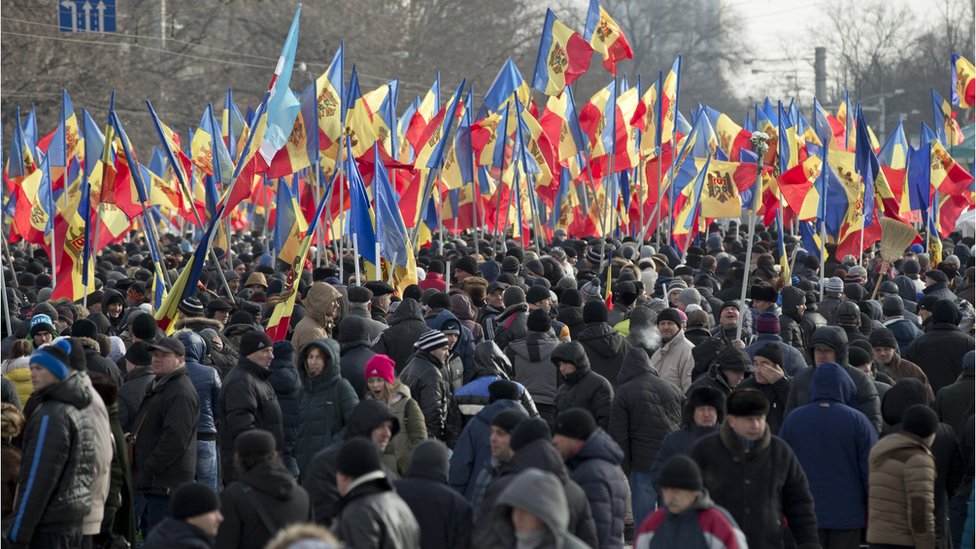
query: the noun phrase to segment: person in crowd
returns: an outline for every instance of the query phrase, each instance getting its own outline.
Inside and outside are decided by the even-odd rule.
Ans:
[[[441,441],[430,440],[420,444],[414,450],[410,460],[410,466],[403,478],[394,483],[397,494],[405,501],[419,525],[421,534],[420,547],[447,547],[465,549],[471,547],[472,515],[472,505],[455,490],[448,485],[448,449]]]
[[[551,422],[553,418],[554,401],[558,385],[556,369],[552,367],[551,354],[560,341],[552,334],[550,321],[546,312],[539,309],[530,313],[527,320],[527,337],[512,341],[504,351],[511,364],[511,378],[525,387],[532,399],[539,413],[547,422]]]
[[[289,340],[273,342],[272,349],[274,354],[270,367],[271,375],[266,379],[274,390],[282,415],[283,443],[281,457],[285,465],[296,478],[299,474],[295,452],[298,428],[301,420],[299,413],[300,399],[302,383],[299,371],[296,367],[295,350]]]
[[[651,365],[658,372],[662,379],[671,383],[676,386],[683,392],[688,390],[692,383],[692,375],[695,365],[695,360],[693,354],[694,344],[686,338],[683,328],[684,324],[681,318],[681,314],[678,310],[669,308],[658,313],[656,322],[658,331],[661,337],[661,347],[651,357]]]
[[[414,345],[415,353],[401,373],[400,378],[404,385],[410,388],[411,396],[416,399],[424,415],[428,436],[442,440],[446,438],[447,415],[449,400],[452,393],[452,388],[444,372],[445,363],[450,353],[450,344],[448,338],[438,330],[428,330],[419,337]]]
[[[553,351],[550,357],[553,364],[558,370],[563,383],[556,392],[554,413],[557,417],[560,412],[573,408],[583,408],[589,411],[601,428],[608,430],[613,398],[613,388],[607,379],[592,371],[586,354],[582,346],[578,342],[573,341],[566,343],[560,343]]]
[[[414,346],[422,334],[429,330],[424,320],[420,303],[414,299],[405,297],[399,304],[393,313],[389,323],[389,328],[383,331],[377,341],[373,344],[372,349],[375,353],[386,355],[393,359],[396,365],[395,371],[399,376],[412,357],[415,350]]]
[[[127,371],[125,375],[123,384],[119,387],[118,397],[119,409],[119,419],[124,432],[131,432],[132,423],[146,393],[146,388],[155,380],[151,369],[152,353],[148,348],[148,343],[140,341],[132,344],[127,350],[124,357]]]
[[[309,343],[302,349],[299,357],[301,388],[299,399],[296,430],[292,452],[299,472],[304,470],[318,452],[341,440],[341,434],[359,400],[350,382],[340,376],[338,343],[329,339],[318,339]]]
[[[712,337],[694,348],[693,354],[695,361],[695,365],[691,378],[696,379],[703,374],[707,373],[723,349],[730,347],[734,347],[738,349],[745,349],[747,344],[751,343],[751,337],[748,331],[744,327],[739,340],[736,336],[741,314],[738,302],[734,301],[726,301],[721,304],[718,315],[718,324],[712,332]]]
[[[364,286],[352,286],[347,289],[348,299],[348,307],[347,314],[343,316],[342,321],[336,328],[336,337],[340,339],[343,330],[347,329],[346,322],[353,317],[363,320],[352,328],[358,336],[371,343],[376,340],[383,331],[387,328],[386,324],[373,319],[370,313],[371,302],[373,297],[372,291]]]
[[[417,446],[428,438],[425,419],[420,407],[410,395],[410,389],[396,378],[394,373],[395,363],[385,355],[375,355],[365,365],[365,375],[367,379],[367,399],[374,399],[387,404],[396,418],[401,430],[394,435],[382,454],[384,465],[390,470],[400,475],[405,474],[409,466],[410,457]]]
[[[527,326],[528,306],[526,302],[525,292],[519,286],[510,286],[504,290],[503,299],[504,307],[495,318],[493,330],[494,334],[493,341],[502,349],[506,348],[511,342],[525,337],[527,333]]]
[[[718,355],[707,373],[698,378],[689,388],[689,392],[697,387],[710,386],[723,392],[726,397],[748,376],[752,374],[752,361],[746,352],[734,346],[729,346],[722,349]]]
[[[218,406],[221,381],[215,368],[201,364],[206,351],[206,344],[203,338],[193,331],[178,331],[176,335],[185,348],[185,365],[188,376],[196,391],[200,409],[200,415],[197,424],[197,458],[195,480],[216,490],[219,486],[217,443],[217,419],[220,415]]]
[[[940,300],[933,306],[931,320],[928,330],[909,345],[903,357],[919,366],[927,377],[932,390],[937,393],[940,389],[955,382],[961,372],[962,358],[967,352],[976,348],[976,340],[970,335],[962,332],[959,327],[961,315],[957,306],[950,300]]]
[[[774,343],[770,343],[754,351],[753,356],[754,371],[752,376],[746,378],[737,386],[741,388],[754,388],[763,392],[770,404],[769,412],[766,417],[766,422],[773,434],[778,435],[784,416],[786,403],[788,399],[791,379],[784,370],[782,365],[783,361],[782,347]]]
[[[500,475],[503,467],[514,455],[510,445],[512,432],[520,423],[529,418],[525,413],[516,409],[502,411],[491,420],[489,442],[491,458],[477,474],[473,494],[470,500],[474,519],[480,515],[481,505],[486,495],[487,489]]]
[[[976,399],[976,350],[971,350],[963,356],[962,372],[956,382],[940,390],[936,397],[934,408],[942,422],[947,424],[955,430],[957,434],[964,433],[966,426],[964,421],[970,415]]]
[[[188,482],[178,487],[173,494],[168,515],[156,526],[145,540],[143,549],[172,549],[176,547],[192,549],[212,549],[219,529],[224,519],[220,507],[220,500],[214,489],[203,484]]]
[[[3,378],[9,380],[14,384],[20,407],[27,402],[33,391],[30,375],[29,357],[35,348],[28,339],[18,339],[12,344],[10,355],[3,360],[2,371]]]
[[[499,546],[508,546],[534,548],[555,547],[566,549],[582,549],[589,546],[567,529],[569,514],[567,510],[567,499],[558,477],[554,474],[536,469],[529,469],[517,475],[500,494],[492,511],[494,530],[505,532],[499,535],[501,541]]]
[[[650,470],[651,479],[654,485],[656,493],[660,493],[658,478],[665,462],[670,458],[677,455],[688,455],[697,440],[709,434],[716,432],[725,419],[725,396],[719,391],[710,387],[698,387],[693,390],[685,400],[682,409],[682,420],[679,428],[666,436],[656,454]]]
[[[893,383],[909,377],[917,378],[928,387],[928,379],[924,372],[914,363],[901,357],[898,343],[892,332],[885,327],[874,329],[869,338],[872,349],[873,363],[878,372],[887,376]],[[934,400],[934,394],[929,386],[930,400]]]
[[[607,323],[608,313],[606,306],[602,301],[592,301],[583,306],[583,312],[584,328],[572,339],[581,344],[586,354],[593,372],[609,380],[615,380],[622,366],[623,358],[631,346],[623,336]]]
[[[357,396],[362,397],[366,392],[366,380],[364,374],[366,363],[376,354],[370,347],[372,343],[368,340],[366,320],[355,316],[349,316],[343,320],[343,329],[339,331],[336,340],[340,348],[340,376],[349,383]]]
[[[799,371],[807,366],[805,359],[801,351],[784,341],[780,335],[782,331],[779,318],[774,313],[764,312],[757,315],[756,328],[757,336],[752,344],[745,349],[751,358],[755,357],[755,352],[760,348],[768,344],[772,344],[779,347],[783,356],[780,366],[789,376],[795,376]]]
[[[302,300],[306,313],[304,317],[295,327],[291,339],[294,348],[301,349],[310,342],[316,339],[331,338],[333,330],[339,320],[342,303],[342,295],[331,285],[325,282],[313,282]],[[246,356],[241,351],[241,357]]]

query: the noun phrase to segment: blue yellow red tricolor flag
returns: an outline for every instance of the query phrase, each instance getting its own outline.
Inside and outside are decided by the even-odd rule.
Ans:
[[[622,29],[602,7],[599,0],[590,0],[585,26],[584,37],[590,44],[594,50],[603,56],[603,64],[607,71],[615,75],[617,63],[622,59],[633,59],[633,53],[630,45],[623,33]]]
[[[532,85],[536,89],[549,96],[559,95],[565,87],[571,85],[577,78],[588,70],[593,51],[592,47],[577,33],[559,21],[551,10],[547,10],[546,18],[541,36]]]
[[[952,77],[952,104],[964,108],[972,108],[976,103],[976,71],[972,62],[957,53],[953,53],[951,57]]]

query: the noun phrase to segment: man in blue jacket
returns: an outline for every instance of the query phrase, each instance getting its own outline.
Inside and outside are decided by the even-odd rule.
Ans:
[[[864,414],[845,403],[853,401],[856,391],[853,381],[837,363],[825,363],[819,365],[813,375],[810,387],[810,402],[795,409],[785,420],[780,435],[794,451],[808,479],[814,502],[820,542],[825,549],[858,546],[865,526],[868,488],[868,459],[871,448],[877,441],[877,433]]]

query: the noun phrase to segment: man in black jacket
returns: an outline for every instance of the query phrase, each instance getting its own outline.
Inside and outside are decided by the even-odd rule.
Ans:
[[[446,435],[446,425],[449,400],[451,396],[451,386],[444,373],[444,367],[450,351],[450,345],[446,336],[440,330],[428,330],[419,337],[414,345],[416,351],[400,375],[401,382],[409,387],[412,396],[418,403],[424,415],[428,436],[444,440]]]
[[[284,433],[282,412],[274,389],[268,380],[272,373],[270,368],[274,355],[271,339],[262,331],[246,332],[241,339],[239,362],[226,377],[220,392],[220,410],[219,435],[222,471],[225,484],[235,480],[237,476],[234,466],[234,442],[241,433],[251,429],[265,429],[275,437],[277,452],[283,449]]]
[[[82,543],[82,522],[89,513],[92,497],[89,487],[94,477],[95,445],[94,427],[87,411],[93,400],[79,374],[70,374],[67,366],[70,344],[67,340],[37,350],[30,357],[32,382],[35,390],[30,400],[38,402],[23,429],[23,452],[20,464],[17,496],[13,504],[14,514],[4,540],[19,545],[41,548],[67,549],[77,547]]]
[[[617,380],[617,376],[621,368],[624,357],[631,346],[627,340],[608,323],[608,311],[603,301],[590,301],[585,304],[583,311],[584,328],[573,339],[583,346],[593,371],[612,382]]]
[[[974,339],[960,330],[961,314],[954,302],[940,299],[932,308],[931,322],[923,335],[909,345],[904,358],[917,364],[927,376],[932,389],[936,394],[944,387],[955,382],[962,370],[962,357],[976,346]]]
[[[385,354],[394,360],[396,364],[395,372],[398,376],[409,361],[414,351],[413,345],[423,333],[429,329],[423,317],[420,304],[417,300],[410,298],[404,298],[393,312],[389,327],[381,333],[379,338],[373,345],[372,350],[378,354]]]
[[[153,354],[151,369],[155,377],[133,422],[131,437],[135,442],[132,470],[136,496],[137,523],[145,536],[167,515],[172,493],[181,485],[194,479],[196,470],[196,436],[199,417],[199,399],[185,366],[185,347],[177,338],[165,337],[148,347]]]
[[[471,505],[459,493],[448,486],[448,450],[441,441],[430,440],[420,444],[412,453],[410,467],[404,479],[395,482],[396,491],[410,508],[420,527],[421,535],[421,547],[439,547],[465,549],[471,546],[472,512]]]
[[[714,501],[728,510],[744,532],[750,548],[781,548],[787,546],[790,533],[798,549],[820,548],[813,499],[804,473],[796,457],[788,445],[771,434],[765,422],[769,404],[761,393],[753,388],[734,391],[727,401],[728,417],[717,433],[702,438],[693,446],[690,456],[700,465],[704,483]],[[789,528],[789,535],[784,529],[784,517]]]
[[[642,349],[634,348],[628,352],[617,380],[618,384],[611,412],[609,433],[624,452],[623,469],[629,475],[634,523],[638,526],[653,509],[657,498],[651,479],[651,468],[658,450],[667,435],[678,428],[681,422],[683,395],[675,385],[660,378]]]
[[[155,528],[145,540],[144,549],[207,548],[212,547],[220,525],[223,520],[218,495],[208,486],[197,483],[186,483],[178,488],[173,495],[169,515]]]
[[[609,381],[591,370],[589,361],[583,348],[577,341],[558,344],[551,354],[550,359],[564,381],[557,391],[555,399],[554,418],[562,411],[575,407],[584,408],[592,414],[601,428],[609,429],[610,414],[613,397],[613,390]]]

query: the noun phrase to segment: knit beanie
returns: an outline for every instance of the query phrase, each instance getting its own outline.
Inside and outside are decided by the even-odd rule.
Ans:
[[[851,366],[858,367],[871,362],[872,358],[868,352],[859,347],[851,345],[849,349],[848,354],[848,361]]]
[[[882,314],[886,317],[900,316],[904,314],[904,301],[899,295],[888,295],[882,302]]]
[[[238,435],[234,442],[234,450],[235,454],[243,458],[271,456],[276,451],[276,442],[274,436],[269,431],[261,429],[251,429]]]
[[[873,330],[869,338],[870,345],[876,348],[881,347],[895,349],[899,349],[899,346],[895,337],[892,331],[885,327],[881,327]]]
[[[253,353],[272,346],[272,342],[265,332],[261,331],[247,332],[241,337],[239,351],[241,357],[246,357]]]
[[[904,413],[902,417],[902,430],[915,435],[921,438],[925,438],[936,432],[939,426],[939,419],[935,412],[929,407],[923,404],[917,404],[908,408]]]
[[[527,415],[521,411],[516,409],[508,409],[496,414],[489,424],[492,426],[497,427],[510,434],[516,429],[519,424],[528,419]]]
[[[441,331],[432,329],[424,332],[414,344],[414,347],[426,351],[430,351],[440,347],[449,346],[449,343],[447,338]]]
[[[829,277],[824,283],[824,288],[825,294],[840,295],[843,291],[844,287],[844,283],[840,278],[836,277]]]
[[[355,479],[372,472],[382,470],[382,461],[376,445],[369,439],[362,437],[355,437],[343,443],[338,452],[336,460],[336,471],[342,473]]]
[[[754,354],[754,356],[766,358],[778,366],[782,367],[784,360],[784,355],[782,350],[779,345],[771,342],[759,348]]]
[[[659,474],[658,485],[662,488],[674,488],[695,491],[701,491],[703,486],[701,471],[695,461],[685,455],[675,455],[667,460],[664,465]]]
[[[505,291],[503,295],[503,302],[506,308],[514,306],[526,302],[525,292],[519,286],[510,286]]]
[[[582,305],[582,295],[578,289],[572,288],[574,289],[564,289],[559,297],[559,304],[572,307],[578,307]]]
[[[541,418],[530,418],[520,422],[511,433],[511,437],[509,443],[509,447],[516,452],[530,443],[536,440],[545,440],[551,437],[550,429],[547,423]]]
[[[694,288],[685,288],[680,291],[677,298],[679,302],[685,305],[700,305],[702,301],[702,297],[699,291]]]
[[[51,317],[45,314],[35,314],[31,317],[29,334],[32,336],[41,331],[47,331],[56,336],[57,335],[57,331],[53,324]]]
[[[220,503],[217,493],[209,486],[191,481],[179,486],[173,493],[170,503],[170,515],[174,518],[180,520],[205,514],[220,509]]]
[[[758,334],[780,334],[780,322],[779,318],[775,313],[769,312],[763,312],[757,317],[756,328]]]
[[[384,354],[375,354],[366,362],[364,370],[365,380],[375,377],[379,377],[391,384],[395,384],[395,378],[394,374],[395,366],[395,362],[388,356]]]
[[[540,285],[531,286],[525,296],[526,303],[533,304],[539,303],[541,301],[551,298],[550,290]]]
[[[608,312],[605,304],[601,301],[588,301],[583,308],[583,319],[584,323],[606,322],[608,319]]]
[[[71,327],[71,333],[72,337],[86,338],[93,339],[97,339],[98,335],[98,329],[94,322],[86,318],[76,321]]]
[[[152,314],[144,313],[138,313],[132,318],[130,326],[133,336],[141,340],[153,340],[157,333],[157,324]]]
[[[718,356],[718,365],[720,369],[741,372],[745,372],[751,369],[751,358],[742,350],[730,345],[721,350]]]
[[[674,323],[680,327],[682,320],[677,309],[671,308],[667,308],[660,312],[659,312],[656,320],[656,324],[659,324],[663,321],[670,321]]]
[[[479,273],[476,259],[471,256],[466,256],[461,258],[454,264],[454,268],[468,273],[472,275],[480,274]]]
[[[527,320],[527,329],[531,332],[548,332],[551,326],[551,323],[548,315],[543,309],[537,309],[528,314]]]
[[[580,287],[580,292],[584,302],[600,300],[602,301],[602,292],[599,281],[595,278]]]
[[[58,379],[63,380],[69,375],[68,364],[70,349],[70,342],[63,340],[53,344],[43,346],[32,353],[30,357],[29,363],[42,366]]]
[[[585,440],[596,430],[597,426],[594,418],[591,412],[583,408],[571,408],[558,415],[553,425],[553,434],[557,434],[580,440]]]

